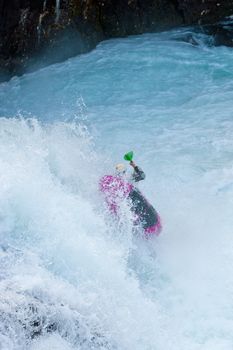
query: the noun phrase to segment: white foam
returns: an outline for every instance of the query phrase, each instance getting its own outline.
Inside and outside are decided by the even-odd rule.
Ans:
[[[82,341],[87,340],[87,347],[113,349],[231,350],[233,345],[232,288],[232,168],[232,51],[225,48],[194,47],[176,42],[166,33],[103,43],[92,53],[0,85],[1,115],[15,115],[18,109],[33,113],[38,118],[12,118],[0,120],[0,236],[5,248],[1,250],[1,310],[6,311],[3,326],[10,325],[9,332],[2,333],[2,342],[7,349],[24,349],[24,344],[40,349],[47,346],[84,348]],[[131,220],[127,206],[120,224],[113,222],[106,213],[98,189],[98,179],[120,161],[123,154],[131,149],[135,150],[135,159],[146,172],[146,181],[139,186],[161,214],[164,228],[161,237],[154,241],[145,241],[132,236]],[[20,305],[20,321],[28,317],[28,304],[36,301],[40,315],[49,321],[55,317],[60,328],[48,335],[46,329],[39,339],[31,340],[13,317],[15,308]],[[79,114],[77,100],[80,95],[84,106],[87,117]],[[77,341],[77,319],[81,324],[81,336]],[[101,336],[93,343],[91,339],[97,334]],[[14,338],[20,339],[17,345]]]

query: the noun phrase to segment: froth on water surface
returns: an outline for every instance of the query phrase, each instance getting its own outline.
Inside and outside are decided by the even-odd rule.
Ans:
[[[81,349],[190,350],[231,350],[233,345],[232,282],[233,253],[232,234],[233,221],[232,216],[233,168],[232,164],[233,132],[232,50],[224,47],[215,48],[210,46],[206,37],[190,32],[195,38],[196,43],[177,40],[183,32],[174,31],[169,33],[147,35],[102,43],[93,52],[21,77],[0,85],[0,236],[1,240],[0,261],[0,312],[1,316],[0,343],[3,350]],[[115,163],[122,162],[122,154],[132,149],[135,154],[135,160],[146,172],[146,180],[138,186],[161,214],[164,231],[157,240],[146,240],[132,235],[132,220],[128,206],[123,207],[121,222],[115,222],[107,213],[98,190],[99,177],[113,171]]]

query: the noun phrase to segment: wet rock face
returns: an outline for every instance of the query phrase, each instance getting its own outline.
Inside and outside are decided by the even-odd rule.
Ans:
[[[116,37],[123,36],[151,31],[156,31],[169,28],[175,25],[179,25],[183,23],[182,17],[180,15],[177,11],[172,1],[168,0],[117,0],[113,1],[105,0],[101,0],[98,5],[99,11],[99,19],[100,25],[106,37]]]
[[[216,46],[224,46],[233,47],[233,23],[223,23],[221,24],[211,25],[207,25],[202,27],[202,31],[207,34],[211,36],[213,40],[213,44]]]
[[[23,72],[26,67],[30,66],[34,67],[63,60],[67,58],[90,50],[100,41],[107,38],[124,36],[168,29],[175,26],[186,24],[198,24],[213,23],[233,13],[233,0],[0,0],[0,68],[12,74]]]
[[[182,24],[182,18],[177,12],[175,6],[172,1],[168,0],[0,0],[0,67],[13,74],[23,72],[25,67],[35,65],[35,61],[41,65],[63,60],[69,57],[86,52],[95,47],[97,43],[106,38],[123,36],[168,28],[177,25]]]
[[[233,14],[233,0],[178,0],[180,10],[183,12],[184,16],[185,23],[190,24],[201,24],[214,23],[218,21],[223,19],[224,17],[229,16]]]

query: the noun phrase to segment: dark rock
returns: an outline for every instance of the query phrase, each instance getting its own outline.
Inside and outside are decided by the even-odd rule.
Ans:
[[[233,47],[233,23],[223,24],[225,23],[220,23],[215,25],[203,26],[202,28],[203,32],[213,37],[213,44],[216,46],[223,46]]]
[[[170,28],[176,25],[179,25],[183,23],[182,18],[171,1],[167,0],[127,0],[129,1],[121,0],[111,1],[101,0],[99,8],[99,17],[100,25],[104,33],[105,37],[119,37],[151,31],[156,31]]]
[[[206,24],[215,23],[221,20],[227,16],[233,15],[233,0],[178,0],[180,9],[183,13],[186,24]]]

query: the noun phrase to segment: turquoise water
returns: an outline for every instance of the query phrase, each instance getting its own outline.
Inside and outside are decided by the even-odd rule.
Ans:
[[[19,349],[45,350],[49,349],[192,350],[230,350],[233,346],[233,289],[232,268],[233,264],[232,217],[233,169],[232,160],[233,138],[233,51],[229,48],[208,46],[209,38],[194,33],[198,46],[176,40],[190,29],[157,34],[152,34],[104,42],[90,53],[21,77],[0,85],[0,228],[1,250],[0,311],[2,319],[0,326],[0,350]],[[122,208],[121,223],[111,222],[98,190],[98,180],[103,174],[112,172],[115,164],[122,161],[122,155],[133,148],[136,161],[146,171],[146,180],[139,187],[160,213],[163,221],[163,232],[158,239],[149,241],[133,237],[129,207]],[[36,317],[40,320],[42,334],[31,341],[29,334]],[[53,332],[47,333],[46,329],[55,322],[56,326]],[[27,305],[35,305],[36,313]]]

